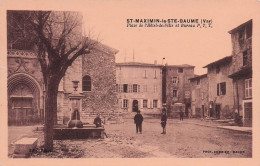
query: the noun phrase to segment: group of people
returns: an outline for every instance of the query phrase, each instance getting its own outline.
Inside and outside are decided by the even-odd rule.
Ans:
[[[140,114],[140,110],[138,110],[137,113],[134,118],[134,122],[136,125],[136,133],[138,133],[142,134],[142,127],[143,117],[141,113]],[[165,106],[162,110],[161,121],[161,125],[163,130],[161,134],[166,134],[166,125],[167,119],[166,110]],[[97,127],[101,127],[103,122],[101,119],[99,113],[98,116],[94,119],[94,123],[96,126]],[[182,110],[180,110],[180,120],[183,120],[183,116],[184,114]]]
[[[140,114],[140,110],[138,110],[137,113],[134,118],[134,122],[136,125],[136,133],[140,132],[138,133],[142,134],[142,127],[143,117],[141,113]],[[160,134],[166,134],[166,123],[167,121],[166,110],[164,107],[162,110],[161,123],[161,125],[163,129],[163,132]]]
[[[136,133],[140,132],[138,133],[142,134],[142,127],[143,117],[141,113],[140,114],[140,110],[138,110],[137,113],[134,118],[134,122],[136,125]],[[163,131],[161,134],[166,134],[166,125],[167,119],[166,110],[165,106],[162,110],[161,120],[161,124]],[[181,109],[180,111],[180,120],[184,121],[183,120],[184,113]]]

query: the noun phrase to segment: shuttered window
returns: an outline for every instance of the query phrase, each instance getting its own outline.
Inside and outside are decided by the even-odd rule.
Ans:
[[[252,98],[252,79],[250,78],[251,79],[246,79],[245,82],[245,98]]]

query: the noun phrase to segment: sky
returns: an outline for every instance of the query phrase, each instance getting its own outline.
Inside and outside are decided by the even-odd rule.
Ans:
[[[86,32],[90,32],[94,38],[98,38],[101,42],[120,51],[116,55],[116,62],[127,62],[131,61],[148,63],[152,63],[156,60],[158,64],[162,64],[162,59],[165,58],[165,62],[171,65],[189,64],[195,66],[195,74],[203,74],[207,71],[202,67],[225,56],[230,56],[232,52],[231,37],[228,31],[253,18],[259,11],[259,4],[257,9],[254,3],[250,3],[254,1],[230,0],[231,1],[213,0],[204,1],[200,0],[194,1],[189,0],[183,1],[156,1],[145,1],[136,1],[92,1],[85,6],[83,12],[84,21]],[[127,27],[127,19],[207,19],[212,20],[212,28],[168,27]]]

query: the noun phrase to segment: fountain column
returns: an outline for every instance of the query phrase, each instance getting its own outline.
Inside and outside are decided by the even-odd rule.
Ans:
[[[74,127],[78,128],[82,128],[83,127],[83,123],[80,120],[81,107],[83,95],[80,95],[77,91],[79,81],[71,81],[73,82],[73,86],[74,90],[72,94],[69,95],[70,111],[71,112],[70,121],[68,123],[68,127],[70,128],[74,128]]]

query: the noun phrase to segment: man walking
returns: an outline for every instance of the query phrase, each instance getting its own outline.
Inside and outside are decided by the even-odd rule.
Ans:
[[[136,125],[136,132],[137,134],[139,130],[140,134],[142,134],[142,127],[143,117],[140,112],[140,110],[138,110],[137,113],[134,118],[134,121]]]

